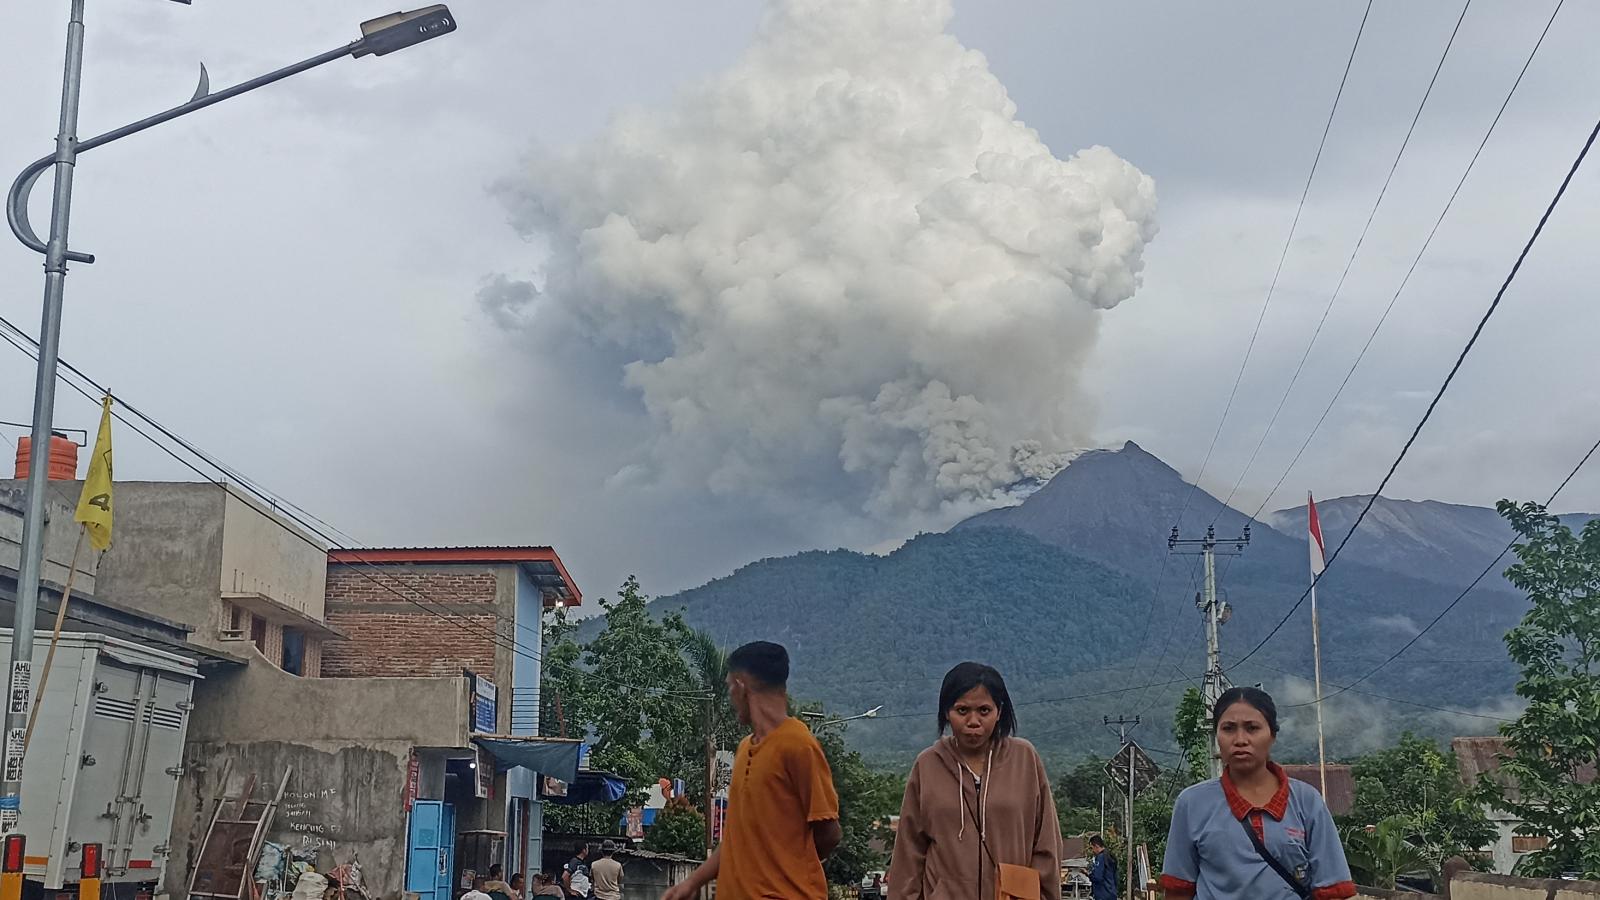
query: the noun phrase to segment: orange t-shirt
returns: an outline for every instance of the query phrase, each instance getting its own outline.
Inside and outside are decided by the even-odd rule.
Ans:
[[[811,824],[838,819],[838,802],[829,767],[819,743],[802,721],[789,717],[758,744],[747,736],[738,747],[733,771],[717,886],[718,900],[825,900],[829,892],[812,834]]]

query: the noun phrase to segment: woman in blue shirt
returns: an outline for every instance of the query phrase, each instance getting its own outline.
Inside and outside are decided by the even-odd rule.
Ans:
[[[1168,898],[1279,900],[1297,897],[1324,900],[1353,897],[1356,892],[1334,822],[1320,794],[1309,785],[1290,779],[1269,756],[1279,730],[1276,708],[1269,695],[1256,688],[1232,688],[1219,697],[1213,715],[1213,727],[1225,768],[1221,777],[1188,787],[1181,793],[1174,808],[1160,883]]]

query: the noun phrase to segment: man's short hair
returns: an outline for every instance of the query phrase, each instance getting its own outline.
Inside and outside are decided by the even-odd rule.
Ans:
[[[1096,834],[1089,838],[1089,844],[1092,846],[1098,846],[1102,848],[1106,846],[1104,839],[1101,835]]]
[[[761,686],[770,689],[782,689],[786,687],[790,669],[788,653],[782,645],[763,640],[744,644],[728,656],[727,664],[730,672],[748,675]]]

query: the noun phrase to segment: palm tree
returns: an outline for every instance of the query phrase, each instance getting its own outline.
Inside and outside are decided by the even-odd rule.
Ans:
[[[1382,820],[1374,827],[1365,828],[1355,827],[1345,830],[1344,839],[1347,860],[1354,876],[1360,884],[1394,890],[1399,877],[1415,875],[1435,877],[1434,862],[1424,848],[1416,842],[1414,823],[1407,816],[1395,815]]]
[[[728,673],[727,654],[710,634],[703,630],[694,630],[684,640],[684,653],[689,662],[694,679],[707,696],[705,718],[705,757],[708,765],[690,782],[700,787],[702,799],[711,791],[707,785],[710,765],[718,749],[732,746],[739,736],[740,728],[728,698],[727,677]],[[708,821],[707,852],[711,849]]]

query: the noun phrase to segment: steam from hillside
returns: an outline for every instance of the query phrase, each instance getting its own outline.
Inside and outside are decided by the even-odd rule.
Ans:
[[[985,59],[944,32],[953,14],[949,0],[773,0],[755,42],[731,70],[682,93],[668,108],[625,114],[587,145],[537,160],[498,187],[518,230],[548,248],[541,285],[494,280],[479,297],[498,323],[525,336],[531,350],[576,343],[625,360],[616,373],[618,389],[638,398],[652,426],[648,444],[614,484],[671,485],[760,498],[787,509],[834,510],[887,522],[950,520],[1001,502],[1016,483],[1049,477],[1089,441],[1095,410],[1079,385],[1103,312],[1134,295],[1146,245],[1156,233],[1154,185],[1146,175],[1101,146],[1059,160],[1024,123]]]

